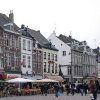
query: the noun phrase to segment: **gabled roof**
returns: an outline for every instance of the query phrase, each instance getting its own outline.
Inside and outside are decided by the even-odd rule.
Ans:
[[[0,25],[3,29],[4,25],[5,24],[12,23],[10,19],[9,20],[9,16],[8,18],[5,14],[0,13]],[[14,27],[14,31],[17,32],[19,31],[17,30],[21,29],[14,23],[13,22]]]
[[[29,28],[28,27],[28,31],[33,38],[34,36],[34,39],[38,41],[41,46],[47,49],[49,49],[53,50],[58,51],[45,37],[39,32],[41,31],[36,31]]]
[[[26,28],[26,30],[24,29],[25,30],[20,29],[21,35],[26,37],[33,38],[27,30]]]
[[[58,37],[59,39],[65,43],[78,42],[80,42],[78,40],[74,39],[70,36],[68,37],[64,35],[60,34]]]
[[[64,35],[60,34],[58,37],[59,39],[71,47],[72,44],[72,49],[75,50],[79,51],[80,52],[84,52],[84,46],[86,48],[86,52],[91,52],[91,48],[87,45],[86,41],[83,41],[81,42],[75,39],[74,39],[70,36],[68,37]]]
[[[98,47],[95,49],[93,49],[94,53],[100,56],[100,48]]]
[[[28,31],[32,37],[33,36],[41,45],[47,44],[45,43],[48,43],[48,40],[39,32],[41,31],[36,31],[29,28],[28,27]]]

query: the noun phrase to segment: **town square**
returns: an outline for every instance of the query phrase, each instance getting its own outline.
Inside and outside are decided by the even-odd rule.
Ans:
[[[0,7],[0,100],[100,100],[100,1],[98,0],[0,0]]]
[[[12,97],[8,97],[0,98],[0,100],[90,100],[90,96],[89,95],[85,96],[82,97],[80,94],[77,94],[73,96],[66,96],[66,94],[62,94],[61,97],[57,98],[55,98],[54,94],[50,94],[46,96],[37,95],[31,96],[17,96],[19,97],[14,96]],[[99,100],[100,99],[100,95],[99,95],[97,100]]]

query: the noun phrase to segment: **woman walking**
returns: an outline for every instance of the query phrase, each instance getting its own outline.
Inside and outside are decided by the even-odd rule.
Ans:
[[[56,82],[54,86],[55,92],[55,97],[59,97],[61,95],[60,90],[60,85],[57,83]]]
[[[94,80],[90,80],[90,85],[89,83],[90,90],[90,94],[94,96],[93,97],[91,100],[97,100],[97,88]]]

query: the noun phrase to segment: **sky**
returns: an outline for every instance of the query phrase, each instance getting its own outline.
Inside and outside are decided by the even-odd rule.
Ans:
[[[35,30],[40,30],[43,35],[47,38],[48,38],[53,31],[54,30],[56,31],[56,35],[62,34],[67,36],[71,35],[74,38],[80,41],[87,41],[88,45],[93,48],[95,48],[98,46],[100,46],[100,24],[100,0],[1,0],[0,3],[0,13],[3,13],[7,15],[8,16],[10,12],[10,10],[13,10],[14,16],[14,21],[19,27],[23,24],[26,26]]]

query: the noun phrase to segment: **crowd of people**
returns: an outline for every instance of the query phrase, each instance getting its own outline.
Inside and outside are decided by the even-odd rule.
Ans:
[[[23,84],[22,88],[26,88],[24,89],[28,88],[26,87],[30,88],[34,87],[39,88],[40,88],[41,92],[41,94],[47,96],[49,94],[48,90],[52,88],[54,91],[53,93],[55,93],[55,97],[59,97],[64,91],[68,97],[69,94],[73,96],[74,95],[77,93],[78,93],[83,96],[84,95],[86,96],[88,92],[90,95],[91,100],[97,100],[97,93],[99,93],[100,91],[100,85],[98,81],[99,80],[90,80],[90,82],[75,83],[70,83],[66,82],[66,84],[58,83],[59,82],[53,83],[45,83],[45,82],[40,84],[36,84],[36,87],[34,83],[34,86],[31,85],[33,84]],[[16,87],[16,86],[12,84],[7,84],[4,86],[0,86],[0,91],[5,91],[5,94],[9,95],[10,94],[14,93],[13,89],[14,91]]]
[[[48,89],[51,87],[53,87],[55,91],[55,96],[58,97],[65,91],[67,96],[70,94],[73,96],[74,95],[77,93],[80,93],[81,96],[85,95],[86,97],[87,93],[91,95],[90,96],[91,100],[97,100],[97,93],[99,93],[100,91],[100,85],[98,81],[97,80],[93,81],[95,80],[90,80],[90,81],[88,84],[87,82],[81,83],[76,83],[78,84],[74,83],[68,83],[67,81],[65,85],[57,83],[54,84],[50,86],[50,84],[44,83],[46,84],[41,84],[40,88],[41,86],[41,90],[42,96],[44,93],[47,97],[48,91]]]

